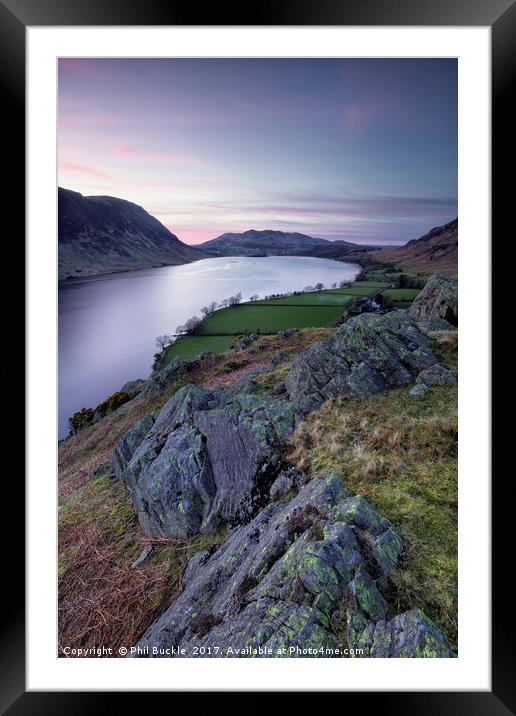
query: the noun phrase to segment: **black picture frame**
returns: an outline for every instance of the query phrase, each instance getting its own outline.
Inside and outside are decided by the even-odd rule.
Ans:
[[[492,236],[501,234],[502,230],[513,225],[512,204],[514,163],[511,159],[513,116],[509,109],[516,64],[516,4],[510,0],[338,0],[264,0],[257,6],[222,6],[214,3],[200,9],[196,4],[170,0],[0,0],[0,85],[3,97],[4,145],[4,167],[8,167],[7,207],[10,216],[15,217],[16,239],[20,255],[23,251],[21,217],[25,217],[25,31],[28,26],[127,25],[321,25],[490,26],[492,31],[492,146],[493,168],[492,197]],[[500,484],[493,482],[493,507],[492,686],[491,692],[374,692],[346,693],[343,707],[364,706],[373,706],[373,700],[384,713],[408,714],[503,715],[514,713],[514,621],[511,617],[511,605],[506,603],[508,576],[511,572],[508,548],[513,522],[508,516],[510,479]],[[104,706],[119,708],[118,693],[25,692],[25,650],[23,537],[17,524],[16,538],[10,537],[2,556],[2,573],[7,577],[3,592],[10,606],[5,608],[1,625],[0,712],[13,716],[36,713],[40,716],[46,714],[95,713]],[[10,480],[8,504],[20,507],[24,502],[24,481],[18,473],[18,481]],[[131,694],[133,711],[145,707],[141,699],[149,694]],[[21,337],[21,323],[12,325],[12,334]],[[498,436],[502,426],[493,420],[493,434]],[[497,288],[492,294],[493,306],[501,299]],[[493,313],[493,330],[502,320]]]

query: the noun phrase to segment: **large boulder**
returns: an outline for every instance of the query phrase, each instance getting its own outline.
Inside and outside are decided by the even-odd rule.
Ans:
[[[183,592],[148,630],[131,655],[139,657],[197,656],[204,657],[341,657],[344,647],[332,626],[332,616],[353,595],[355,620],[362,619],[355,632],[361,637],[371,620],[384,619],[388,605],[379,585],[401,553],[401,538],[390,522],[381,518],[364,498],[351,496],[338,475],[314,477],[290,502],[276,502],[268,505],[248,524],[237,529],[218,550],[211,554],[204,550],[190,561],[183,579]],[[445,642],[437,627],[427,620],[435,636]],[[418,636],[417,645],[425,643]],[[173,651],[178,644],[183,651]],[[383,559],[388,553],[391,560]]]
[[[214,530],[221,521],[232,524],[250,519],[263,504],[276,474],[280,460],[277,448],[281,440],[294,428],[295,408],[287,401],[275,401],[260,395],[242,393],[235,389],[208,391],[188,384],[176,392],[156,416],[147,416],[121,438],[114,451],[112,462],[115,473],[128,486],[142,528],[147,535],[159,537],[187,538],[201,531]]]
[[[414,300],[408,312],[411,316],[435,320],[443,320],[454,326],[458,326],[458,287],[457,278],[444,275],[445,274],[435,274],[428,281],[423,289]]]
[[[439,386],[455,384],[457,381],[456,375],[449,369],[437,363],[419,374],[416,379],[416,384],[423,384],[427,386],[434,386],[439,385]]]
[[[382,315],[367,313],[352,318],[338,328],[333,337],[324,342],[313,344],[296,359],[285,381],[290,398],[304,411],[316,409],[328,398],[340,395],[347,397],[366,397],[389,388],[410,384],[416,375],[436,362],[431,350],[431,341],[419,328],[417,320],[408,315],[406,311],[398,310]]]

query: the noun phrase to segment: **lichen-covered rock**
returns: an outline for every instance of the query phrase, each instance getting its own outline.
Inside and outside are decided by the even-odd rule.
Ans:
[[[113,456],[113,467],[118,477],[128,486],[142,529],[150,536],[183,538],[216,528],[220,521],[233,524],[250,519],[263,504],[279,466],[278,444],[294,428],[295,408],[287,401],[277,401],[255,394],[240,393],[233,388],[208,391],[188,385],[179,390],[163,407],[157,416],[145,418],[123,437],[116,447]]]
[[[450,370],[439,364],[435,364],[427,369],[426,369],[419,374],[416,379],[416,384],[422,384],[428,386],[456,384],[457,380],[456,375]]]
[[[235,531],[211,557],[205,552],[193,558],[185,573],[183,593],[146,633],[139,646],[162,648],[179,643],[192,657],[194,646],[222,647],[224,653],[199,654],[207,656],[228,656],[247,655],[244,650],[261,647],[274,652],[263,656],[297,656],[277,651],[293,647],[338,649],[339,642],[330,625],[330,617],[352,581],[362,580],[363,601],[377,607],[375,613],[380,612],[381,598],[373,581],[365,583],[361,567],[367,562],[356,535],[355,512],[348,508],[351,495],[337,475],[312,479],[292,501],[271,503],[251,522]],[[393,527],[371,509],[360,513],[362,518],[370,517],[370,522],[361,521],[361,530],[371,529],[371,539],[380,529]]]
[[[290,398],[297,403],[302,410],[307,411],[318,407],[328,398],[340,395],[347,397],[366,397],[389,388],[410,384],[416,375],[436,362],[431,350],[431,340],[419,330],[416,320],[407,315],[406,311],[396,310],[383,315],[368,313],[352,318],[337,329],[335,335],[325,342],[313,344],[296,359],[285,381]]]
[[[130,394],[135,392],[145,381],[139,378],[134,380],[126,382],[120,389],[120,391]]]
[[[277,499],[286,495],[293,489],[294,485],[293,480],[284,473],[280,473],[280,474],[273,483],[271,487],[269,492],[271,499]]]
[[[274,356],[270,363],[271,367],[276,367],[285,361],[288,357],[286,353],[282,351],[278,351]]]
[[[122,437],[118,442],[114,450],[112,457],[112,466],[116,476],[120,478],[123,472],[136,450],[150,430],[154,424],[159,413],[159,410],[146,415],[128,431]]]
[[[363,496],[359,495],[350,498],[337,507],[337,514],[344,519],[351,519],[356,526],[369,534],[369,548],[376,568],[384,575],[389,575],[396,565],[402,550],[402,541],[399,534],[388,520],[380,517],[367,500]]]
[[[288,328],[288,329],[281,331],[278,332],[278,335],[283,338],[288,339],[292,338],[296,333],[298,333],[299,329],[295,328]]]
[[[388,607],[387,602],[381,593],[373,579],[364,567],[360,566],[356,571],[355,576],[350,585],[352,594],[354,595],[361,610],[370,617],[374,619],[380,619],[384,617]]]
[[[340,318],[339,322],[344,323],[353,317],[365,313],[373,313],[381,310],[380,304],[370,297],[362,296],[363,297],[358,297],[347,303],[345,308]]]
[[[152,544],[147,544],[143,549],[135,561],[131,565],[131,569],[136,569],[149,560],[153,553],[154,549]]]
[[[297,469],[293,466],[289,466],[281,471],[271,486],[269,493],[271,499],[273,500],[283,498],[291,493],[296,492],[308,482],[310,478],[307,474]]]
[[[160,394],[176,380],[178,376],[186,371],[190,362],[182,360],[179,356],[175,356],[169,364],[162,369],[152,374],[136,398],[141,398],[148,397]]]
[[[412,397],[417,397],[415,398],[421,397],[427,392],[428,388],[427,384],[421,383],[416,383],[409,391],[409,395]]]
[[[458,286],[457,279],[443,274],[435,274],[428,281],[423,289],[414,300],[408,312],[411,316],[437,320],[444,320],[454,326],[458,326]]]
[[[353,498],[338,475],[314,477],[290,502],[276,502],[267,506],[248,524],[237,529],[215,553],[201,552],[190,561],[183,579],[183,592],[145,634],[133,655],[141,657],[179,656],[222,657],[341,657],[345,648],[332,628],[332,617],[350,591],[355,594],[359,609],[355,611],[358,639],[369,624],[367,614],[383,619],[388,604],[371,575],[375,570],[374,558],[362,547],[394,529],[391,523],[381,518],[364,498]],[[430,639],[414,638],[410,622],[410,636],[406,641],[430,652]],[[429,620],[425,624],[428,634],[438,635],[438,629]],[[179,644],[185,653],[177,654],[169,650]],[[404,643],[399,636],[400,652]]]
[[[362,613],[349,610],[348,615],[348,644],[354,649],[359,650],[354,655],[359,657],[382,658],[449,658],[454,656],[441,630],[419,609],[414,609],[399,615],[389,621],[381,620],[376,622],[367,620]]]
[[[245,349],[249,347],[252,343],[258,339],[258,334],[254,332],[253,333],[243,336],[235,341],[232,348],[236,351],[240,351]]]

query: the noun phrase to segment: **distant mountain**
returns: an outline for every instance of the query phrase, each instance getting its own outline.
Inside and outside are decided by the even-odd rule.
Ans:
[[[370,251],[378,251],[383,247],[372,245],[362,245],[340,240],[338,241],[328,242],[324,245],[319,245],[301,253],[304,255],[320,258],[334,259],[337,260],[346,258],[351,254],[358,254]]]
[[[118,198],[107,196],[85,196],[70,190],[58,188],[58,229],[59,279],[79,277],[152,267],[181,264],[209,257],[208,253],[183,243],[155,218],[138,205]]]
[[[324,239],[316,238],[299,233],[292,233],[270,230],[249,230],[242,233],[227,233],[199,245],[200,248],[220,256],[248,255],[297,255],[301,252],[320,246],[326,246],[329,242]]]
[[[374,259],[398,265],[406,269],[427,270],[432,272],[439,271],[451,274],[457,274],[458,266],[458,220],[457,218],[444,225],[432,229],[422,237],[410,241],[405,245],[392,249],[375,252]]]

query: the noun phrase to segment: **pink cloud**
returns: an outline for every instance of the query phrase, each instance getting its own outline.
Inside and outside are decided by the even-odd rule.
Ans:
[[[148,159],[154,159],[158,161],[172,161],[184,164],[193,164],[197,165],[202,163],[200,159],[194,155],[165,150],[142,149],[131,146],[124,145],[113,148],[114,153],[126,157],[130,157]]]
[[[59,171],[65,171],[86,174],[102,178],[110,178],[108,174],[102,171],[98,170],[93,167],[86,165],[78,163],[68,161],[64,160],[59,160]]]
[[[58,64],[59,70],[73,71],[88,74],[95,68],[95,61],[90,58],[58,58]]]
[[[263,215],[273,217],[280,215],[287,217],[320,216],[333,217],[340,220],[353,219],[359,219],[364,221],[375,220],[403,219],[439,216],[444,213],[456,211],[456,200],[452,198],[432,199],[404,197],[370,197],[372,198],[336,199],[331,199],[312,202],[308,201],[302,205],[288,204],[279,204],[253,205],[198,202],[199,206],[240,214],[245,213],[251,216]]]

